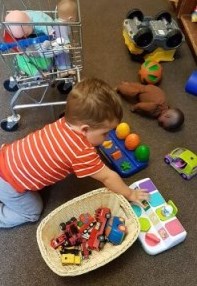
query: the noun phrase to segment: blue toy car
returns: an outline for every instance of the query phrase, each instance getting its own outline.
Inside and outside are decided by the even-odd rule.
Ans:
[[[117,245],[121,244],[126,234],[126,230],[125,221],[123,218],[116,216],[112,216],[108,221],[105,230],[105,235],[108,241],[115,245]]]

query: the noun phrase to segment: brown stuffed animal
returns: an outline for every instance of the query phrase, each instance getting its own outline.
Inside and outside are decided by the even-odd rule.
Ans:
[[[164,91],[160,88],[154,85],[149,84],[145,85],[139,83],[131,82],[121,82],[117,88],[117,92],[123,97],[127,99],[136,98],[138,102],[131,106],[131,111],[140,113],[157,119],[160,126],[167,130],[174,130],[178,128],[183,124],[184,120],[184,114],[180,109],[176,108],[170,108],[166,101],[166,97]]]

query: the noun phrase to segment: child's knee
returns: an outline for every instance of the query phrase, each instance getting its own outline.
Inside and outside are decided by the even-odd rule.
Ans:
[[[35,222],[39,220],[43,210],[43,202],[41,198],[42,197],[38,197],[36,201],[36,203],[30,212],[26,215],[27,219],[31,222]]]

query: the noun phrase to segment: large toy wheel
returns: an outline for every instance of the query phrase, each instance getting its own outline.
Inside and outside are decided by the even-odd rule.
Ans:
[[[168,158],[164,158],[164,162],[169,165],[170,164],[170,160]]]
[[[153,36],[152,31],[147,27],[143,27],[145,28],[140,28],[138,32],[133,36],[133,39],[136,45],[141,48],[145,48],[149,46],[151,45],[149,44],[151,44],[153,40]]]
[[[66,224],[64,223],[60,223],[59,228],[60,226],[60,230],[64,231],[66,228]]]
[[[175,29],[173,30],[172,30],[168,33],[166,37],[167,37],[166,42],[166,46],[169,48],[177,48],[182,43],[183,37],[182,33],[179,31],[181,30]]]
[[[130,10],[127,14],[126,19],[132,19],[136,18],[140,21],[142,22],[144,18],[144,16],[141,10],[137,9],[134,9]]]
[[[1,122],[1,128],[5,131],[12,132],[17,130],[18,128],[18,122],[12,121],[7,120],[9,119],[3,119]]]
[[[184,180],[188,180],[188,177],[183,173],[180,174],[181,176]]]
[[[65,83],[64,81],[60,81],[62,82],[58,83],[57,88],[61,94],[67,95],[72,89],[73,85],[72,87],[72,83],[68,82],[70,83]]]
[[[5,89],[10,92],[15,92],[19,89],[18,86],[15,81],[11,81],[8,79],[9,80],[5,80],[3,84]]]
[[[169,23],[171,23],[172,19],[172,17],[170,13],[166,11],[162,11],[158,13],[155,17],[156,20],[165,20]]]

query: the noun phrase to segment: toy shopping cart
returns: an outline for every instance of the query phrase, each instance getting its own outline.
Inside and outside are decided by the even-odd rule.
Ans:
[[[46,1],[34,0],[20,0],[16,1],[8,0],[0,0],[1,10],[0,37],[0,58],[10,77],[4,83],[4,88],[13,93],[10,105],[12,115],[1,121],[1,128],[6,131],[13,131],[17,130],[20,116],[17,112],[19,109],[46,106],[52,106],[61,105],[66,103],[66,95],[64,101],[56,101],[52,102],[46,99],[47,92],[51,86],[56,87],[62,94],[66,94],[71,90],[73,85],[80,81],[80,75],[82,68],[82,42],[81,21],[79,0],[50,0]]]

